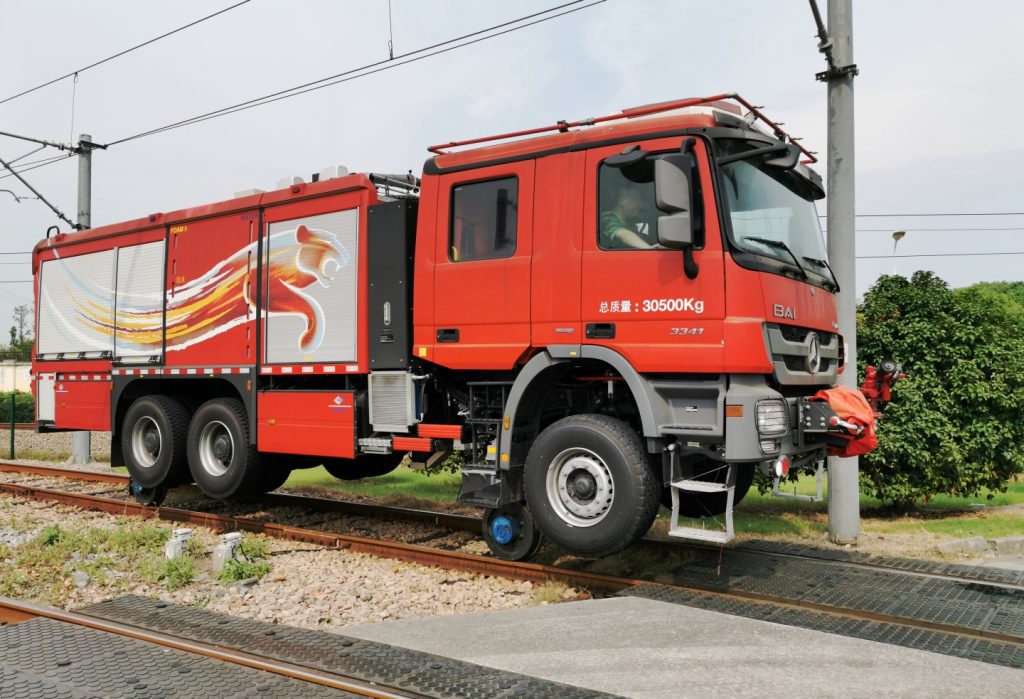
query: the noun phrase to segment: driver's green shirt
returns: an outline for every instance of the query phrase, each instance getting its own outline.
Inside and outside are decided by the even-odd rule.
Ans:
[[[626,247],[615,236],[616,231],[621,228],[631,228],[624,222],[612,210],[601,214],[599,225],[599,242],[601,247],[606,248],[622,248]]]

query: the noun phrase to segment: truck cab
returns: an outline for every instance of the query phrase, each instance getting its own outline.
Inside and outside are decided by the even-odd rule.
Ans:
[[[842,355],[834,295],[839,287],[829,267],[814,202],[824,196],[820,178],[799,159],[803,152],[777,128],[772,134],[754,127],[733,104],[704,100],[639,107],[585,128],[560,127],[548,135],[462,150],[446,145],[424,167],[416,245],[413,354],[417,361],[461,388],[463,416],[489,448],[474,448],[465,471],[462,501],[487,507],[491,548],[515,556],[524,529],[536,528],[565,548],[591,556],[622,549],[646,531],[661,501],[673,509],[673,534],[714,541],[731,539],[731,509],[751,485],[755,468],[782,469],[823,459],[825,443],[799,430],[808,397],[836,383]],[[724,533],[682,520],[722,515],[727,519]]]

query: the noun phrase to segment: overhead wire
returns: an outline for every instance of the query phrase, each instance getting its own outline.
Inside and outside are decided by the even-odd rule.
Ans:
[[[586,0],[574,0],[569,2],[453,38],[399,55],[394,58],[371,63],[316,80],[248,100],[111,141],[104,145],[108,147],[261,106],[352,80],[382,72],[517,31],[602,4],[607,0],[597,0],[575,7]]]
[[[959,231],[966,232],[986,232],[1009,231],[1024,231],[1024,227],[1007,227],[973,228],[966,227],[954,228],[927,228],[905,227],[900,229],[907,233],[928,232],[955,232]],[[893,228],[878,228],[874,229],[856,229],[855,233],[878,232],[885,232],[889,233],[893,232]],[[827,229],[822,231],[827,233]]]
[[[74,75],[73,84],[71,104],[69,136],[69,142],[74,142],[74,124],[77,88],[79,78],[79,74],[77,71]]]
[[[21,173],[26,172],[50,165],[59,161],[65,160],[74,156],[77,154],[71,153],[54,156],[40,161],[34,161],[38,163],[31,166],[26,165],[20,168],[14,168],[14,172],[0,176],[0,181],[10,177],[14,177],[16,173],[20,174]]]
[[[13,164],[29,156],[42,150],[46,147],[45,144],[13,159],[8,161],[9,164]],[[36,161],[31,161],[29,163],[22,164],[25,165],[31,164],[31,162],[38,162]]]
[[[980,256],[1019,255],[1024,254],[1024,251],[1001,251],[997,252],[962,252],[940,253],[903,254],[893,255],[872,255],[856,256],[856,259],[882,259],[905,258],[936,257],[957,257]]]
[[[211,19],[250,2],[252,0],[243,0],[235,4],[184,25],[98,61],[8,97],[0,100],[0,105],[36,91],[70,77],[75,76],[85,71],[108,62],[194,26]]]
[[[901,213],[885,214],[881,213],[855,214],[855,217],[862,218],[872,218],[876,217],[889,218],[916,217],[950,217],[973,216],[1024,216],[1024,212],[962,212],[942,213],[932,212],[930,213]],[[827,214],[818,214],[819,218],[827,218]]]

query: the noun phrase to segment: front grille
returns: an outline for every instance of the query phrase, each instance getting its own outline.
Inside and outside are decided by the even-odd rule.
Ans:
[[[797,326],[768,323],[765,327],[766,338],[774,366],[774,378],[778,384],[784,386],[831,385],[835,383],[837,376],[840,337],[834,333]],[[820,355],[819,368],[812,374],[808,369],[808,359],[810,348],[808,338],[813,332],[817,337]]]

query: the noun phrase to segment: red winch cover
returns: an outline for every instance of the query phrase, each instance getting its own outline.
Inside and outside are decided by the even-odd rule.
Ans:
[[[868,453],[876,448],[878,444],[875,428],[874,414],[864,395],[858,390],[843,386],[839,386],[832,389],[822,390],[815,394],[815,399],[827,401],[830,407],[841,420],[864,428],[860,435],[842,435],[848,437],[844,447],[829,447],[829,455],[847,457]]]

